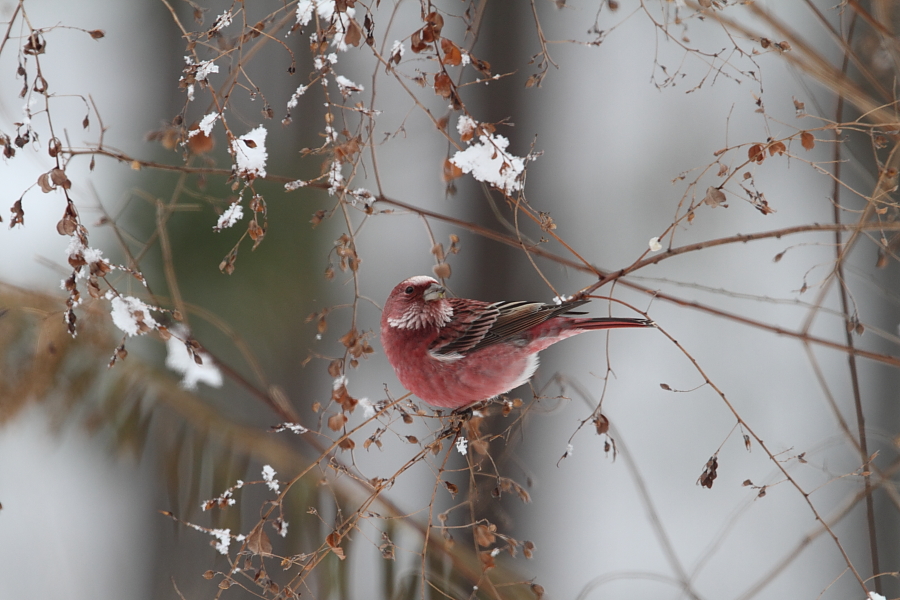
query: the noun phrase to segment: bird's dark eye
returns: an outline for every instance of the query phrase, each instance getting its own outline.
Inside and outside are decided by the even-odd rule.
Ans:
[[[414,290],[413,286],[409,286],[405,289],[405,293],[408,294],[412,294]]]

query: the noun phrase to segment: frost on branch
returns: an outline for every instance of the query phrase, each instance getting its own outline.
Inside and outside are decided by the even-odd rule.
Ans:
[[[215,122],[221,117],[220,113],[213,111],[203,117],[199,123],[197,128],[189,131],[188,137],[193,137],[201,132],[208,137],[210,136]]]
[[[506,150],[510,141],[503,136],[487,131],[488,127],[479,124],[467,116],[461,116],[456,125],[462,139],[470,144],[465,150],[456,152],[449,160],[464,173],[472,175],[476,180],[489,183],[505,193],[510,194],[521,190],[525,163],[525,159],[509,154]]]
[[[213,230],[217,232],[232,226],[243,218],[243,212],[242,207],[239,202],[233,202],[220,216],[217,223],[214,227]]]
[[[130,336],[142,335],[159,327],[159,325],[151,315],[152,308],[137,298],[129,296],[116,295],[111,291],[106,294],[112,305],[111,315],[113,322],[117,327]]]
[[[392,46],[389,61],[394,64],[398,64],[402,58],[405,52],[405,48],[402,42],[398,40],[395,40]]]
[[[217,551],[224,555],[228,555],[228,549],[232,539],[230,529],[213,529],[208,532],[218,540],[215,546]]]
[[[102,276],[106,274],[114,268],[106,259],[102,258],[102,251],[88,246],[78,236],[74,236],[65,251],[69,264],[73,267],[75,278],[80,280],[89,276],[93,281],[98,276]],[[63,289],[66,289],[66,282],[63,280]],[[99,295],[94,295],[92,292],[92,297],[98,297]],[[82,269],[85,265],[89,269]]]
[[[337,75],[335,79],[341,94],[344,98],[348,97],[351,93],[364,91],[364,87],[355,83],[342,75]]]
[[[263,479],[266,483],[269,489],[277,493],[280,491],[279,483],[277,479],[275,478],[276,472],[270,465],[264,465],[262,471],[262,475]]]
[[[185,56],[186,67],[183,69],[184,74],[179,81],[179,86],[186,89],[188,100],[194,101],[195,84],[199,82],[204,84],[208,83],[208,76],[214,73],[218,73],[219,68],[214,62],[210,60],[193,63],[191,57]]]
[[[231,141],[231,148],[234,159],[234,170],[240,176],[251,180],[257,177],[266,177],[265,167],[267,158],[265,143],[267,132],[263,126],[259,126],[246,134]]]
[[[226,28],[232,24],[233,20],[233,15],[230,9],[223,13],[216,18],[210,31],[213,32],[221,31],[222,29]]]
[[[332,44],[340,51],[347,51],[348,46],[359,46],[362,34],[362,30],[354,18],[357,9],[350,7],[348,2],[341,2],[344,6],[342,10],[336,11],[336,0],[299,0],[296,11],[296,20],[299,25],[306,26],[312,21],[314,14],[319,18],[317,25],[324,30],[329,29],[329,25],[333,25],[333,35]]]
[[[304,95],[308,89],[308,85],[300,84],[287,103],[288,110],[295,108],[298,104],[300,96]]]

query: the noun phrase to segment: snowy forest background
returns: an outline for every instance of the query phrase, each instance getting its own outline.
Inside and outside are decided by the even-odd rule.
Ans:
[[[0,271],[0,597],[135,598],[599,598],[855,598],[900,596],[898,301],[898,10],[893,2],[593,0],[223,2],[0,1],[0,177],[3,183]],[[467,423],[434,412],[400,388],[376,339],[381,303],[395,283],[415,274],[435,274],[461,298],[542,300],[589,289],[592,314],[652,317],[660,330],[584,335],[545,351],[534,383]]]

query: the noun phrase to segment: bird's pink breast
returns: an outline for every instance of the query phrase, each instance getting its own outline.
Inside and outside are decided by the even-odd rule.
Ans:
[[[422,337],[422,331],[388,328],[381,335],[389,337],[384,344],[388,357],[401,383],[418,397],[432,405],[442,407],[457,408],[504,393],[528,380],[538,364],[534,349],[510,344],[498,344],[468,354],[455,360],[443,360],[428,354],[428,348],[432,336]]]

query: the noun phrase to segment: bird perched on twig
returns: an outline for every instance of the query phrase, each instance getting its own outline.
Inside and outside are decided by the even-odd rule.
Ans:
[[[385,304],[381,321],[381,343],[402,385],[432,406],[456,409],[503,394],[527,382],[538,367],[538,352],[561,340],[592,330],[655,326],[651,320],[632,318],[586,318],[573,316],[572,309],[587,303],[588,299],[563,300],[556,304],[529,302],[490,302],[446,297],[446,289],[436,280],[427,276],[416,276],[403,281],[392,290]]]

